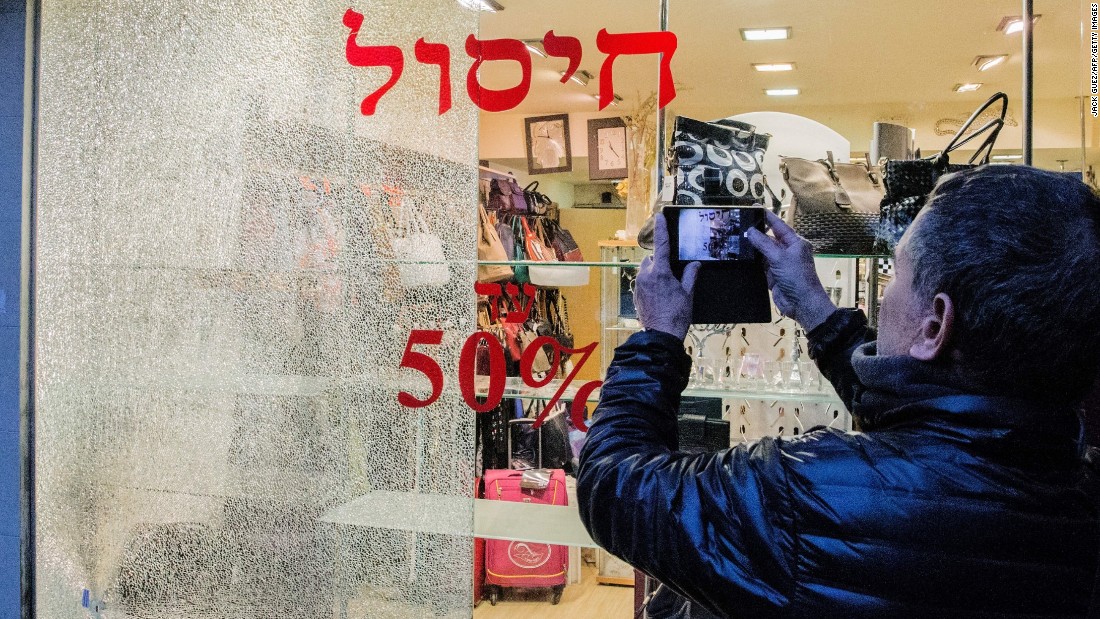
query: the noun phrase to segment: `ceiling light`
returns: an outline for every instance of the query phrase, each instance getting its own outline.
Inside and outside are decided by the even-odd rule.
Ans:
[[[1002,31],[1007,35],[1018,33],[1023,30],[1024,22],[1022,16],[1005,16],[999,23],[997,27],[997,31]],[[1032,19],[1033,26],[1041,16],[1041,15],[1034,15]]]
[[[494,0],[457,0],[459,4],[468,9],[490,12],[498,12],[504,10],[504,7]]]
[[[743,40],[748,41],[779,40],[789,39],[791,36],[791,27],[776,27],[774,28],[748,29],[740,29],[740,33]]]
[[[783,88],[779,89],[766,89],[765,94],[769,96],[794,96],[800,93],[799,89],[795,88]]]
[[[953,89],[956,92],[972,92],[977,90],[982,87],[983,83],[963,83],[959,84],[956,84]]]
[[[618,94],[614,94],[610,105],[614,106],[618,106],[624,99]],[[595,94],[591,96],[598,101],[600,101],[600,94]]]
[[[1001,155],[993,155],[991,158],[994,160],[1017,160],[1022,159],[1022,154],[1003,154]]]
[[[979,71],[985,71],[1003,63],[1008,59],[1008,55],[992,55],[990,56],[977,56],[975,59],[974,64]]]
[[[524,39],[522,41],[528,50],[532,53],[543,58],[547,58],[548,56],[545,52],[543,41],[539,39]]]
[[[775,72],[792,71],[795,67],[793,63],[774,63],[770,64],[754,63],[752,65],[755,70],[761,72]]]
[[[587,86],[589,82],[594,76],[585,70],[579,70],[572,75],[569,79],[582,86]],[[564,70],[558,73],[563,77],[567,74]]]

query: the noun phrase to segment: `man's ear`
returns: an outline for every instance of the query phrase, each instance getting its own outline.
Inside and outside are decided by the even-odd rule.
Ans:
[[[953,303],[949,296],[945,293],[939,293],[934,298],[928,311],[921,320],[919,332],[909,351],[910,356],[922,361],[934,361],[949,353],[955,315]]]

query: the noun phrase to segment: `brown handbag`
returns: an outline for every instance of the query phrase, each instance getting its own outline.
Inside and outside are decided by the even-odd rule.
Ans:
[[[508,257],[494,225],[490,221],[489,216],[484,207],[479,204],[479,222],[478,255],[479,261],[492,262],[508,262]],[[511,279],[514,273],[510,266],[501,264],[478,264],[478,282],[497,282]]]
[[[826,158],[814,161],[795,157],[782,157],[780,168],[793,195],[786,219],[797,232],[812,244],[816,254],[859,255],[872,254],[879,217],[879,207],[884,191],[879,170],[861,163],[836,163],[830,151]]]

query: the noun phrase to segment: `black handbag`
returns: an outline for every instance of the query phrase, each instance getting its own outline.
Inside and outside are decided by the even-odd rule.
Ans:
[[[533,181],[523,189],[523,193],[527,206],[529,212],[538,215],[545,215],[552,200],[547,196],[538,191],[539,181]]]
[[[929,194],[942,176],[988,163],[994,144],[1003,126],[1007,111],[1008,99],[1004,93],[998,92],[991,97],[971,115],[945,149],[933,157],[911,160],[887,160],[883,175],[885,194],[880,204],[880,220],[874,247],[876,253],[891,253],[901,237],[923,207]],[[951,164],[948,154],[984,134],[984,140],[966,164]],[[968,135],[967,131],[987,109],[999,103],[1001,107],[998,116],[988,121]]]
[[[683,452],[694,453],[700,453],[720,451],[730,448],[730,422],[726,420],[709,418],[703,415],[685,414],[677,416],[679,438],[678,449]]]

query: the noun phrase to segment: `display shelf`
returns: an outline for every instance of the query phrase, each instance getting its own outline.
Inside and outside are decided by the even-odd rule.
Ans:
[[[335,524],[425,533],[517,541],[523,541],[597,548],[581,522],[577,505],[559,506],[479,499],[457,496],[410,492],[375,491],[331,509],[320,517],[321,521]]]
[[[629,333],[631,334],[639,332],[643,330],[643,327],[639,326],[637,327],[633,327],[622,325],[615,325],[617,326],[604,327],[603,329],[610,332]]]
[[[802,402],[810,404],[843,404],[839,397],[833,392],[785,392],[762,390],[739,390],[735,388],[727,389],[689,386],[680,395],[690,397],[756,400],[771,402]]]
[[[893,258],[893,254],[862,254],[858,255],[840,254],[821,254],[815,253],[814,258],[833,259],[889,259]]]
[[[496,265],[519,266],[539,266],[562,267],[597,267],[602,268],[631,267],[636,268],[640,266],[640,262],[589,261],[577,262],[547,261],[549,262],[523,260],[525,261],[477,261],[478,265],[492,266]]]
[[[740,390],[735,388],[697,387],[689,386],[682,394],[683,396],[722,399],[739,399],[788,402],[801,402],[817,404],[842,404],[840,398],[833,392],[793,392],[762,390],[758,389]],[[546,401],[551,399],[564,381],[556,379],[544,387],[536,388],[525,385],[519,377],[508,377],[503,397]],[[573,401],[579,388],[584,383],[575,380],[575,384],[569,386],[560,398],[563,401]],[[477,394],[483,398],[487,392],[487,378],[479,377]],[[601,390],[596,388],[586,400],[595,403],[599,401]]]

